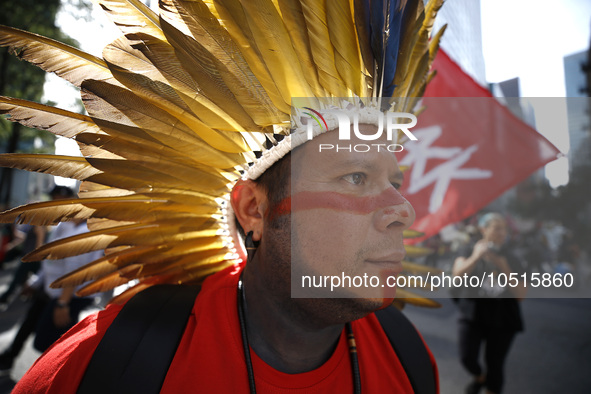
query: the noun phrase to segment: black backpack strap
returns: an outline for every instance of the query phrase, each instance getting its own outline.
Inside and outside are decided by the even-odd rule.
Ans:
[[[173,285],[157,285],[140,292],[127,302],[106,332],[93,355],[78,390],[79,394],[104,393],[159,393],[182,336],[199,290],[201,286]]]
[[[167,285],[157,285],[149,288],[137,294],[125,305],[106,332],[93,355],[78,390],[79,394],[126,393],[159,393],[184,331],[200,286]],[[436,394],[436,387],[434,371],[428,352],[421,338],[412,324],[400,311],[392,306],[375,313],[403,367],[416,394]]]
[[[416,394],[433,394],[437,393],[435,372],[427,349],[422,339],[419,335],[416,329],[404,314],[393,306],[375,312],[375,313],[403,367]]]

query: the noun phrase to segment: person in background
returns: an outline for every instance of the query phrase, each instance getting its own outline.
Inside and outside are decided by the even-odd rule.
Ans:
[[[45,226],[35,226],[26,224],[16,226],[13,232],[13,238],[6,246],[7,257],[14,253],[17,255],[24,255],[43,245],[45,241],[47,230]],[[19,263],[12,276],[11,282],[6,290],[0,296],[0,312],[4,312],[9,306],[14,298],[16,292],[26,281],[31,274],[35,274],[40,269],[40,262]]]
[[[26,316],[10,346],[0,356],[0,374],[9,373],[16,358],[22,350],[27,339],[31,333],[35,332],[35,339],[33,345],[36,350],[43,352],[78,321],[79,313],[93,302],[91,298],[80,298],[75,296],[76,287],[68,287],[57,289],[50,288],[50,284],[60,277],[102,256],[104,251],[96,251],[85,254],[54,260],[42,260],[40,271],[27,282],[24,291],[32,293],[32,301]],[[50,236],[48,241],[50,242],[88,232],[86,221],[79,220],[60,223]]]
[[[466,370],[473,375],[474,379],[466,388],[466,394],[477,394],[484,386],[488,394],[500,393],[503,385],[503,366],[511,345],[516,333],[523,330],[523,324],[519,302],[525,295],[525,288],[520,280],[520,276],[524,271],[520,263],[506,245],[507,227],[503,216],[497,213],[488,213],[480,218],[478,225],[482,238],[460,252],[460,256],[456,258],[452,270],[453,276],[475,276],[488,278],[489,273],[496,275],[503,274],[510,278],[518,278],[516,287],[507,286],[500,288],[495,284],[485,283],[482,287],[464,287],[458,298],[457,303],[460,310],[459,327],[459,349],[461,361]],[[485,370],[479,363],[480,347],[485,343]]]
[[[47,237],[47,228],[44,226],[35,226],[28,224],[24,224],[17,227],[14,232],[14,239],[6,245],[6,254],[20,247],[20,256],[23,256],[42,246],[45,242]],[[41,266],[41,261],[23,263],[19,264],[6,291],[0,295],[0,312],[5,311],[10,304],[16,291],[26,282],[30,275],[35,274]],[[72,189],[65,186],[56,185],[49,193],[51,200],[70,198],[74,196]]]

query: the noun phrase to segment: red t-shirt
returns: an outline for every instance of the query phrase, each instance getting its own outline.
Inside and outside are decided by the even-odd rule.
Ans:
[[[237,314],[236,293],[239,272],[230,268],[214,275],[206,280],[195,304],[179,346],[162,387],[162,393],[180,393],[197,391],[207,393],[249,393],[248,380]],[[109,305],[105,310],[86,318],[69,331],[37,361],[15,387],[13,393],[25,393],[42,392],[63,394],[76,392],[91,357],[106,330],[122,307]],[[353,381],[346,337],[343,331],[335,352],[325,364],[312,371],[299,374],[282,373],[269,366],[251,350],[251,355],[257,390],[262,393],[303,393],[352,392]],[[413,393],[412,388],[404,371],[376,317],[372,314],[365,318],[352,322],[358,353],[362,390],[367,393],[395,392],[400,393]],[[435,361],[430,353],[434,369],[436,373]]]

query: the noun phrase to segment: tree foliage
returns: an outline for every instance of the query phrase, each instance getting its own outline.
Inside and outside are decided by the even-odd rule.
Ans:
[[[0,12],[0,24],[18,28],[53,38],[71,45],[77,45],[76,41],[64,35],[54,22],[60,6],[60,0],[21,0],[17,2],[5,0],[0,0],[0,8],[6,12]],[[43,86],[45,79],[44,71],[19,59],[6,48],[0,48],[0,93],[5,96],[16,97],[39,102],[43,94]],[[6,151],[12,151],[8,147],[14,124],[3,121],[1,130],[0,143],[4,146]],[[21,141],[25,143],[32,142],[33,138],[38,137],[41,133],[21,128]],[[46,141],[52,141],[51,136],[44,133]]]
[[[0,24],[17,28],[55,39],[71,45],[77,45],[76,41],[64,34],[56,25],[56,16],[61,4],[61,0],[21,0],[17,1],[5,0],[0,0]],[[45,72],[37,67],[19,59],[6,48],[0,48],[0,95],[15,97],[33,101],[40,102],[43,94],[43,87],[45,80]],[[52,152],[55,137],[49,133],[23,127],[17,124],[1,119],[0,124],[0,152],[12,153],[21,151],[32,152]],[[10,187],[12,179],[12,170],[3,168],[0,173],[0,203],[6,204],[10,197]],[[75,5],[83,5],[87,7],[85,0],[69,0]],[[35,143],[41,141],[41,144]]]
[[[591,165],[581,165],[574,168],[571,173],[569,183],[554,190],[546,183],[533,185],[535,197],[526,201],[515,199],[509,205],[510,210],[521,217],[541,221],[557,221],[573,232],[573,238],[576,243],[591,253],[591,245],[588,240],[591,229],[591,187],[589,180],[591,176]]]

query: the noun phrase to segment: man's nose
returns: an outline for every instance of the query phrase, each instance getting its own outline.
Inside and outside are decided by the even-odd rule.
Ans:
[[[389,189],[387,193],[392,195],[391,202],[386,204],[376,212],[375,220],[376,226],[380,231],[387,231],[393,229],[404,230],[410,227],[413,223],[415,219],[415,212],[413,207],[393,186],[390,191]]]

